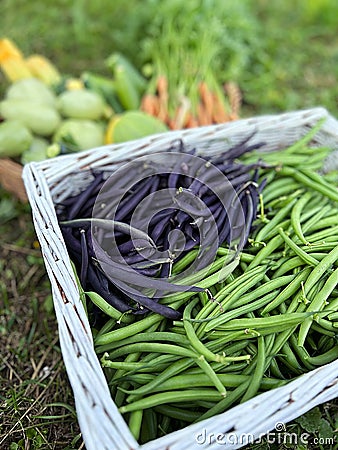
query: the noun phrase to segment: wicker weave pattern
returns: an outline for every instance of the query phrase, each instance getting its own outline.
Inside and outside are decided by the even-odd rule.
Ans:
[[[216,154],[227,145],[231,146],[255,131],[253,142],[266,142],[266,151],[285,147],[295,142],[323,117],[327,118],[325,124],[312,142],[312,146],[326,145],[338,150],[338,123],[323,107],[272,116],[265,116],[218,125],[165,133],[121,144],[102,147],[78,154],[61,157],[39,163],[32,163],[24,167],[23,177],[32,210],[34,223],[52,288],[60,335],[60,342],[67,371],[74,393],[80,427],[88,450],[107,449],[169,449],[219,448],[219,444],[198,444],[196,437],[204,428],[209,433],[225,433],[225,440],[228,432],[251,433],[254,437],[273,429],[277,422],[288,422],[316,405],[338,396],[338,361],[315,370],[281,388],[267,392],[218,416],[188,427],[140,447],[129,431],[112,400],[99,362],[94,350],[90,327],[82,305],[73,275],[69,258],[56,217],[54,205],[70,195],[80,192],[91,180],[91,169],[97,168],[110,172],[125,162],[138,156],[166,150],[175,139],[182,139],[186,145],[196,146],[201,154]],[[228,444],[225,448],[241,448],[241,444]]]

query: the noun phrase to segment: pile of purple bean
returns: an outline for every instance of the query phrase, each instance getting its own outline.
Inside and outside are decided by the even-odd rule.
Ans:
[[[203,291],[196,286],[179,283],[179,278],[172,277],[172,265],[193,249],[200,248],[193,271],[206,267],[220,245],[234,246],[238,250],[245,245],[256,216],[260,193],[263,187],[257,183],[260,167],[265,167],[261,162],[245,165],[237,160],[244,153],[260,148],[262,144],[249,145],[250,136],[229,150],[214,157],[198,157],[195,149],[187,149],[182,141],[176,142],[164,152],[137,159],[127,163],[109,177],[101,172],[93,172],[94,179],[88,187],[78,195],[67,199],[57,207],[58,218],[69,253],[78,270],[83,289],[97,292],[111,305],[121,312],[130,311],[135,314],[143,314],[152,311],[171,319],[179,319],[182,313],[158,302],[167,294],[183,291]]]

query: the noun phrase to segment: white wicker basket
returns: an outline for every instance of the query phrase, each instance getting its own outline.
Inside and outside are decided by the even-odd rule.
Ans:
[[[245,443],[239,438],[248,434],[254,438],[275,428],[276,423],[287,423],[315,406],[338,396],[338,360],[304,375],[287,385],[260,395],[215,417],[193,425],[141,446],[135,441],[112,399],[100,364],[94,350],[91,330],[81,302],[66,248],[57,220],[54,205],[71,194],[80,192],[91,180],[90,168],[113,170],[126,160],[166,149],[173,140],[180,138],[187,144],[195,145],[205,154],[215,154],[226,145],[231,146],[256,130],[254,141],[264,141],[268,150],[289,145],[301,138],[321,118],[326,118],[324,125],[312,142],[312,146],[327,145],[334,150],[338,150],[338,123],[323,107],[278,115],[264,116],[211,126],[164,133],[121,144],[101,147],[77,154],[60,157],[38,163],[32,163],[24,167],[23,177],[32,210],[34,223],[52,288],[59,329],[62,353],[75,398],[78,419],[87,450],[139,449],[150,450],[170,449],[219,448],[220,443],[197,439],[203,431],[208,437],[220,435],[227,448],[241,448]]]

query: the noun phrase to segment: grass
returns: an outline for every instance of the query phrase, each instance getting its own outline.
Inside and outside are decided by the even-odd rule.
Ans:
[[[337,27],[332,18],[337,16],[338,4],[329,0],[317,0],[275,1],[259,0],[257,12],[265,38],[264,50],[254,67],[253,73],[248,73],[247,82],[243,85],[248,102],[255,112],[258,104],[260,110],[271,112],[276,110],[297,109],[322,105],[337,117],[338,113],[337,97],[338,93],[338,40]]]
[[[31,224],[31,220],[29,208],[16,203],[1,191],[0,211],[1,215],[0,285],[0,334],[1,338],[0,355],[0,401],[1,405],[0,448],[13,450],[20,449],[65,449],[81,448],[81,438],[74,408],[74,402],[58,343],[57,325],[53,311],[49,283]]]
[[[6,193],[0,190],[0,396],[0,449],[84,449],[74,409],[74,402],[58,343],[58,332],[50,294],[50,287],[33,229],[29,207],[20,204]],[[338,4],[331,0],[275,0],[243,0],[240,6],[232,8],[224,46],[225,55],[219,77],[225,80],[231,78],[238,82],[243,94],[242,116],[297,109],[320,105],[326,107],[333,115],[338,116],[338,38],[336,18],[338,13]],[[130,57],[137,66],[142,67],[142,37],[152,13],[151,5],[156,6],[156,0],[132,1],[112,0],[56,0],[47,6],[40,0],[3,0],[1,4],[0,27],[1,33],[13,39],[27,55],[32,52],[42,53],[51,58],[63,73],[78,75],[84,70],[105,72],[104,59],[112,52],[118,50]],[[338,424],[337,402],[332,401],[315,409],[287,425],[287,432],[310,433],[309,444],[300,448],[327,449],[335,447],[328,441],[315,444],[315,438],[330,439]],[[264,441],[264,444],[252,444],[251,449],[265,448],[279,449],[296,447]],[[4,79],[0,77],[0,93],[5,89]]]

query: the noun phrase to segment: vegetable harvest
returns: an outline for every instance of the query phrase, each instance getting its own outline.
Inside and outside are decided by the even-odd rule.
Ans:
[[[310,143],[320,124],[304,138],[289,148],[269,153],[250,147],[250,139],[219,159],[208,161],[234,171],[233,181],[248,223],[244,230],[242,247],[230,246],[227,233],[223,232],[224,218],[216,232],[224,238],[217,240],[215,259],[203,270],[197,270],[182,277],[180,285],[169,284],[194,263],[199,253],[196,244],[202,245],[188,221],[183,220],[186,246],[178,259],[157,260],[155,266],[144,265],[159,245],[165,247],[172,210],[166,204],[147,236],[128,222],[132,211],[146,194],[156,191],[163,180],[154,181],[144,165],[144,179],[127,192],[117,208],[113,209],[114,220],[92,216],[95,206],[95,199],[103,183],[103,174],[95,174],[93,183],[77,197],[66,199],[58,208],[59,219],[69,251],[79,274],[79,287],[87,298],[86,304],[93,329],[96,351],[105,370],[112,396],[136,438],[142,443],[219,413],[260,393],[283,385],[302,374],[338,358],[337,332],[338,280],[338,208],[337,173],[321,173],[321,167],[330,150],[324,147],[313,150]],[[118,249],[135,271],[123,276],[132,278],[134,298],[114,288],[114,277],[123,277],[116,266],[107,264],[107,244],[100,255],[104,264],[100,267],[100,259],[93,252],[96,237],[108,240],[115,236]],[[179,176],[173,171],[165,178],[166,186],[172,183],[176,190],[202,188],[198,181]],[[201,219],[206,210],[187,196],[182,198],[178,217],[198,212]],[[144,295],[143,282],[147,276],[154,287],[150,292],[167,293],[150,303]],[[115,193],[126,184],[126,171],[115,179]],[[212,195],[204,188],[206,195],[201,197],[206,205]],[[210,235],[206,247],[211,249],[216,235]],[[114,190],[108,188],[100,199],[108,198]],[[102,267],[113,269],[108,280]],[[89,233],[95,231],[94,240],[88,239]],[[135,247],[128,236],[134,233]],[[129,175],[135,178],[137,169]]]
[[[16,157],[22,164],[33,161],[39,161],[62,154],[76,152],[93,148],[114,142],[133,139],[150,134],[166,131],[167,127],[163,122],[149,114],[139,110],[142,95],[147,84],[146,80],[123,55],[115,52],[110,55],[105,63],[112,76],[102,76],[86,70],[77,78],[61,75],[51,61],[41,55],[30,55],[27,59],[10,39],[0,39],[0,67],[9,83],[0,102],[0,121],[18,121],[22,129],[9,140],[6,126],[0,130],[1,157]],[[22,139],[25,129],[32,135],[32,139]],[[41,139],[47,142],[47,146],[41,144]],[[36,139],[39,143],[37,151]]]
[[[90,186],[63,208],[61,224],[65,239],[74,257],[81,262],[81,283],[86,284],[86,275],[90,284],[100,283],[102,270],[107,276],[106,295],[112,305],[122,312],[133,310],[138,313],[144,313],[150,310],[162,313],[168,317],[179,318],[180,314],[156,302],[166,292],[174,292],[185,290],[179,279],[170,284],[172,266],[177,259],[176,252],[181,257],[190,250],[203,242],[205,249],[196,268],[201,268],[207,258],[206,253],[218,240],[220,244],[231,241],[242,230],[241,244],[245,243],[257,207],[260,188],[256,181],[261,163],[245,165],[233,162],[236,157],[259,146],[248,146],[245,141],[219,157],[205,159],[194,157],[194,149],[181,158],[175,150],[184,151],[183,142],[174,147],[167,153],[174,162],[172,169],[167,165],[170,161],[157,158],[138,161],[121,169],[117,174],[118,189],[113,177],[103,184],[102,175],[98,174]],[[148,217],[145,213],[156,200],[156,191],[160,195],[168,190],[168,195],[158,200],[160,209],[149,220],[149,235],[137,230],[142,230]],[[153,286],[155,290],[149,297],[140,293],[141,282],[146,284],[142,287]],[[143,202],[140,217],[131,222],[137,206]],[[124,299],[126,291],[136,303],[136,306]],[[243,209],[243,217],[237,218],[239,208]],[[156,281],[158,275],[170,282]],[[134,178],[141,180],[133,185],[128,186]],[[185,241],[182,245],[179,233],[183,233]],[[112,232],[116,237],[116,244],[112,243]],[[122,198],[114,192],[125,192]],[[139,249],[147,253],[145,257],[140,254]],[[98,280],[92,281],[95,273]],[[129,239],[134,234],[135,241]],[[101,269],[96,266],[99,261]],[[148,276],[156,278],[143,278]]]
[[[166,66],[159,67],[158,54],[162,54],[163,43],[167,44],[167,38],[173,42],[171,59],[175,56],[179,67],[183,62],[180,49],[175,42],[175,34],[168,30],[167,36],[160,34],[161,40],[155,39],[159,47],[149,48],[150,54],[143,48],[142,59],[146,58],[144,75],[122,54],[115,51],[106,58],[104,62],[108,75],[102,75],[86,70],[77,77],[61,74],[51,61],[39,54],[33,54],[25,57],[20,49],[9,38],[0,39],[0,68],[9,83],[0,102],[0,121],[17,121],[32,135],[32,139],[22,139],[23,130],[9,140],[5,128],[0,129],[1,157],[15,158],[23,164],[34,161],[40,161],[63,154],[86,150],[113,143],[122,142],[166,131],[170,128],[185,128],[224,122],[238,118],[241,99],[241,95],[236,84],[228,81],[223,87],[217,82],[213,72],[209,67],[210,58],[205,57],[214,43],[211,32],[206,36],[202,51],[194,45],[189,53],[189,58],[192,70],[183,70],[185,77],[178,86]],[[219,42],[211,53],[216,55],[219,51]],[[190,22],[196,26],[195,13]],[[150,66],[154,68],[154,72],[146,73]],[[185,89],[185,85],[192,85],[188,93]]]

